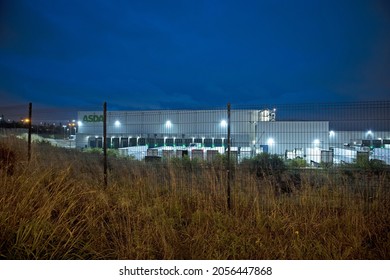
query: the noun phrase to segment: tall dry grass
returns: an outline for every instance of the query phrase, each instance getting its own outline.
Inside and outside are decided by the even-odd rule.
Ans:
[[[226,209],[226,175],[222,166],[201,164],[194,166],[190,164],[173,163],[154,165],[122,159],[110,159],[109,187],[105,188],[102,183],[102,159],[98,156],[39,144],[33,145],[33,157],[30,163],[25,161],[25,142],[7,138],[0,141],[0,145],[15,152],[16,160],[14,174],[10,175],[0,169],[0,258],[5,259],[390,259],[390,223],[389,176],[385,173],[377,175],[346,174],[336,171],[319,173],[315,171],[300,174],[298,185],[287,174],[283,180],[284,184],[291,184],[291,192],[280,192],[271,177],[258,178],[243,168],[235,168],[233,184],[233,206],[231,210]]]

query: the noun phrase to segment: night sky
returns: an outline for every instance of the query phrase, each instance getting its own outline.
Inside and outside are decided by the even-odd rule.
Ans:
[[[157,109],[223,106],[228,102],[240,105],[328,102],[350,102],[374,100],[388,100],[390,95],[390,0],[350,1],[339,0],[309,1],[294,0],[220,1],[207,0],[203,1],[84,1],[0,0],[0,107],[30,102],[50,107],[85,107],[100,106],[104,100],[114,109]]]

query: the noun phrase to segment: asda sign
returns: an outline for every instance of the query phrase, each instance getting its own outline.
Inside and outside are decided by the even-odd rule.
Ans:
[[[103,122],[103,115],[84,115],[83,120],[83,122]]]

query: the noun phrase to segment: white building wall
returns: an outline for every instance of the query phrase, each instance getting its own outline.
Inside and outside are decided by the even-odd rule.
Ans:
[[[227,122],[227,110],[164,110],[162,111],[123,111],[107,112],[107,137],[132,137],[155,138],[189,138],[193,139],[220,138],[227,138],[227,126],[220,123],[223,121]],[[252,124],[257,121],[258,114],[258,110],[231,110],[231,124],[232,144],[240,146],[248,146],[254,133]],[[101,117],[103,113],[100,111],[82,111],[77,115],[81,124],[79,127],[77,145],[84,148],[88,143],[87,137],[101,137],[103,131]],[[169,126],[166,124],[169,120]]]
[[[162,110],[164,111],[116,111],[107,113],[107,133],[109,138],[118,136],[122,140],[130,142],[131,139],[140,138],[167,138],[222,139],[227,137],[227,127],[220,124],[222,120],[227,121],[227,110]],[[351,138],[350,134],[339,133],[335,132],[332,139],[329,133],[329,121],[277,121],[265,122],[259,121],[259,110],[231,110],[231,128],[232,146],[241,147],[262,147],[270,153],[284,155],[287,150],[301,149],[305,153],[306,148],[318,148],[327,150],[335,142],[344,142],[344,139]],[[76,141],[79,148],[89,146],[89,140],[103,135],[102,122],[98,121],[103,112],[81,111],[78,116],[80,122]],[[96,122],[87,121],[90,115]],[[170,121],[170,126],[165,125]],[[357,138],[362,135],[356,134]]]
[[[194,134],[194,137],[210,134],[225,134],[227,128],[220,125],[222,120],[227,121],[227,114],[226,110],[192,110],[187,111],[125,111],[107,112],[108,125],[107,123],[108,133],[139,133],[146,134],[150,133],[165,134]],[[258,120],[256,118],[258,110],[232,110],[231,115],[231,124],[233,129],[232,133],[246,133],[250,130],[253,123]],[[101,116],[103,112],[81,111],[78,115],[79,119],[83,124],[78,131],[81,133],[102,132],[102,122],[88,122],[83,120],[87,116]],[[121,124],[120,128],[114,126],[115,121],[119,121]],[[172,126],[169,128],[165,125],[168,120],[171,122]]]
[[[344,146],[344,144],[355,144],[357,145],[362,144],[362,140],[367,140],[386,139],[390,139],[390,132],[388,131],[371,131],[370,133],[367,131],[330,131],[329,138],[329,145],[332,147],[339,147],[339,148]]]
[[[283,155],[289,150],[301,149],[305,152],[307,148],[317,148],[326,150],[329,149],[329,122],[325,121],[316,122],[306,121],[283,121],[277,122],[259,122],[257,125],[257,146],[262,146],[264,151],[268,149],[268,153]]]

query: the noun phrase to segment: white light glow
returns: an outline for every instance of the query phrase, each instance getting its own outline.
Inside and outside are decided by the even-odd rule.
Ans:
[[[114,124],[116,126],[114,127],[119,127],[121,124],[119,120],[116,120]]]
[[[313,141],[314,145],[319,145],[320,144],[320,140],[318,139],[316,139]]]
[[[78,126],[82,126],[82,123],[83,122],[79,121],[77,122]]]
[[[267,143],[270,147],[271,146],[275,144],[275,142],[273,138],[269,138],[267,141]]]
[[[330,131],[329,133],[330,137],[334,137],[335,136],[335,132],[334,131]]]
[[[169,129],[170,128],[172,127],[172,124],[170,120],[167,120],[165,124],[165,127]]]
[[[227,127],[227,121],[226,120],[222,120],[220,123],[220,126],[223,128]]]

